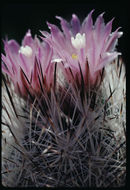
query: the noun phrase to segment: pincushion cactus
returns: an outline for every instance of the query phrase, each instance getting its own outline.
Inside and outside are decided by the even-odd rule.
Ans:
[[[81,26],[78,17],[74,14],[72,15],[71,26],[61,17],[57,17],[61,22],[63,33],[55,26],[48,23],[52,33],[42,32],[45,38],[41,37],[44,42],[39,42],[38,38],[32,39],[30,31],[26,34],[21,47],[14,41],[5,42],[5,55],[2,55],[2,69],[5,74],[3,75],[2,94],[2,175],[2,181],[4,186],[13,187],[113,187],[120,187],[125,185],[126,165],[126,157],[125,150],[126,146],[125,127],[125,69],[124,64],[119,53],[114,50],[118,39],[123,34],[117,30],[111,34],[112,20],[105,26],[102,13],[97,19],[95,25],[92,24],[92,10]]]

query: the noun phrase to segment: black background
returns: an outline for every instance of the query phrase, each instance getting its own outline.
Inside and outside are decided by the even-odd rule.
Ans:
[[[10,39],[15,39],[20,43],[28,29],[32,29],[31,30],[33,37],[35,34],[40,35],[39,30],[45,30],[49,31],[47,26],[46,21],[60,26],[59,21],[54,17],[57,15],[62,17],[70,21],[71,17],[73,13],[77,14],[82,22],[82,21],[92,9],[95,9],[93,16],[94,22],[99,13],[105,12],[104,17],[106,23],[114,17],[116,18],[113,22],[113,31],[120,26],[123,27],[119,30],[123,32],[123,36],[119,39],[118,46],[118,51],[122,53],[123,58],[125,62],[127,62],[128,48],[128,37],[129,21],[128,16],[129,8],[129,4],[124,1],[101,1],[103,2],[97,1],[93,2],[93,1],[85,1],[80,0],[70,1],[50,1],[44,0],[40,2],[38,0],[34,1],[23,1],[17,0],[19,1],[4,1],[1,5],[1,39],[5,39],[6,35]],[[2,52],[3,50],[3,42],[2,44]]]

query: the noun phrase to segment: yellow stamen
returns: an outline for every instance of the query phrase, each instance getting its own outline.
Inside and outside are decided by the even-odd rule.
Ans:
[[[79,58],[78,57],[76,54],[72,54],[72,58],[75,59]]]

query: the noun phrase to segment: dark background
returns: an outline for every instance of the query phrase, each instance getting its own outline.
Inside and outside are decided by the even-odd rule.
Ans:
[[[59,21],[55,17],[56,15],[61,16],[69,21],[73,12],[78,15],[81,21],[83,20],[92,9],[95,9],[93,16],[94,21],[100,13],[105,12],[104,17],[106,23],[114,17],[116,18],[113,22],[113,31],[120,26],[123,27],[119,30],[123,32],[123,36],[119,39],[118,46],[118,51],[122,52],[122,55],[125,62],[127,62],[128,48],[128,30],[130,26],[128,16],[129,8],[129,4],[124,1],[104,1],[102,2],[98,1],[92,2],[94,1],[84,1],[80,0],[70,1],[50,1],[44,0],[40,2],[38,1],[31,2],[25,1],[16,1],[4,1],[1,5],[1,38],[4,39],[7,35],[8,39],[15,39],[20,43],[28,29],[32,29],[31,30],[33,37],[35,34],[40,35],[39,30],[45,30],[49,31],[47,26],[46,21],[53,23],[60,26]],[[2,52],[3,50],[3,42],[2,44]]]

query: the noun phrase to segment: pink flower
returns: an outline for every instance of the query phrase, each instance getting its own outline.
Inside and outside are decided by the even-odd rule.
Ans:
[[[48,44],[44,42],[40,42],[36,36],[34,40],[32,37],[29,29],[22,42],[22,46],[20,47],[19,45],[15,40],[5,41],[4,42],[5,55],[2,54],[2,71],[8,75],[11,79],[14,85],[15,91],[20,95],[26,99],[29,94],[32,96],[36,95],[40,95],[42,91],[42,88],[46,88],[48,91],[51,86],[53,82],[53,70],[54,66],[51,62],[53,53],[52,49]]]
[[[94,25],[93,24],[92,16],[93,10],[92,10],[85,19],[81,25],[79,19],[74,13],[72,16],[71,22],[69,23],[64,19],[58,16],[57,17],[60,21],[63,32],[60,31],[58,27],[52,24],[47,23],[51,31],[51,34],[43,31],[42,34],[45,37],[41,38],[45,41],[53,48],[57,55],[57,58],[61,59],[64,66],[66,76],[67,74],[67,79],[73,83],[74,79],[81,81],[81,70],[85,81],[87,84],[88,67],[89,65],[90,80],[91,84],[95,84],[103,67],[107,64],[113,61],[120,53],[115,51],[115,47],[117,43],[117,39],[122,35],[122,32],[118,32],[119,27],[115,32],[111,33],[113,19],[105,25],[103,17],[103,13],[98,16]],[[73,74],[73,78],[72,76],[71,72]]]

